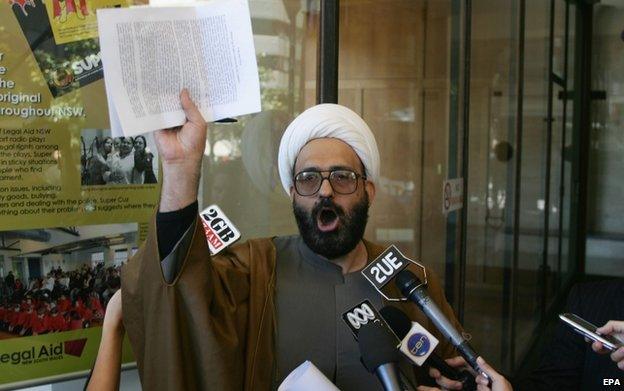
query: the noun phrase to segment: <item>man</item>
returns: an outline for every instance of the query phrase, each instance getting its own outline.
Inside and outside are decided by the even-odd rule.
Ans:
[[[384,249],[363,239],[369,205],[374,201],[379,171],[379,155],[374,137],[365,122],[351,110],[337,105],[319,105],[305,111],[290,124],[282,138],[279,155],[279,170],[283,186],[291,198],[300,235],[250,240],[233,246],[210,258],[202,225],[197,218],[197,194],[207,125],[187,93],[183,91],[180,99],[188,121],[180,128],[156,132],[156,139],[163,170],[163,182],[158,214],[152,223],[146,243],[122,270],[123,318],[137,361],[143,389],[273,390],[296,366],[309,359],[342,390],[379,390],[381,385],[360,363],[358,346],[341,319],[341,314],[366,298],[379,308],[387,304],[358,271],[377,257]],[[412,304],[399,305],[414,320],[422,324],[440,339],[439,353],[447,358],[455,354],[453,348],[420,311]],[[428,292],[457,328],[461,330],[435,276],[428,270]],[[405,372],[412,371],[408,363],[402,363]]]

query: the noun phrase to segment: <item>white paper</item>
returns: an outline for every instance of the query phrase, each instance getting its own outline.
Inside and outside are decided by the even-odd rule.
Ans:
[[[112,134],[136,135],[160,129],[183,125],[185,116],[180,104],[179,94],[182,88],[187,88],[207,122],[260,111],[260,88],[248,4],[246,0],[214,0],[190,6],[119,8],[101,9],[97,11],[100,42],[111,124]]]
[[[309,361],[305,361],[290,373],[278,387],[278,391],[340,391],[313,363]]]

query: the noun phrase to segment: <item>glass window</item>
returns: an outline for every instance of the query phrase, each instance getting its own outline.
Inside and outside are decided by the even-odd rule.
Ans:
[[[487,358],[494,366],[503,370],[507,369],[511,339],[508,313],[511,265],[513,253],[513,208],[515,160],[517,152],[515,126],[517,119],[517,81],[518,61],[517,54],[518,36],[517,1],[501,1],[493,8],[490,1],[473,1],[471,20],[472,30],[470,88],[470,123],[468,195],[466,258],[466,279],[464,327],[471,332],[474,346],[478,346],[480,354]]]
[[[370,126],[378,142],[382,163],[376,197],[372,205],[366,237],[383,245],[395,244],[408,256],[421,261],[437,273],[442,280],[445,276],[446,238],[446,217],[443,213],[443,182],[448,176],[449,117],[451,53],[451,1],[415,1],[396,0],[379,2],[357,1],[340,1],[339,102],[360,114]],[[387,17],[390,9],[393,17]]]
[[[296,226],[291,210],[290,202],[281,185],[277,167],[277,156],[281,135],[292,118],[315,103],[315,84],[316,54],[319,12],[319,1],[281,0],[250,0],[250,6],[255,47],[258,62],[261,90],[262,112],[240,118],[237,124],[210,124],[208,133],[199,201],[201,209],[216,203],[239,229],[244,238],[263,237],[296,232]]]
[[[592,45],[592,90],[605,96],[594,96],[591,107],[590,152],[588,180],[588,227],[586,249],[586,273],[611,276],[624,276],[624,265],[621,254],[624,249],[624,204],[621,197],[624,189],[620,176],[624,169],[624,162],[622,158],[624,151],[624,59],[622,53],[624,32],[621,21],[624,16],[624,9],[620,6],[596,4],[594,11],[594,33]]]

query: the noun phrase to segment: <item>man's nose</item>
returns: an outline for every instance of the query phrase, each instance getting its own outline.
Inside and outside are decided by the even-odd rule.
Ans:
[[[333,189],[329,180],[329,178],[323,178],[321,184],[321,186],[318,192],[318,195],[322,197],[329,197],[333,196]]]

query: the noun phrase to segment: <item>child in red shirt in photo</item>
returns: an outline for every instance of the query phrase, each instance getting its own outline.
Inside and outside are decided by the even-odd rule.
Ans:
[[[75,330],[82,329],[83,327],[83,321],[81,315],[75,310],[73,310],[69,312],[69,319],[70,317],[69,324],[69,330]]]
[[[56,307],[52,308],[50,318],[50,326],[51,332],[60,332],[65,331],[69,329],[69,324],[65,317],[59,313]]]
[[[68,311],[71,310],[71,302],[65,295],[61,295],[57,302],[57,306],[59,313],[64,314]]]
[[[33,319],[36,318],[36,314],[33,310],[32,305],[26,310],[20,311],[18,318],[17,324],[19,328],[19,336],[27,336],[32,334],[32,329]]]
[[[18,324],[20,309],[19,305],[17,305],[10,309],[9,312],[7,316],[8,330],[10,332],[14,332]]]
[[[93,313],[93,318],[97,320],[103,320],[105,311],[97,294],[98,293],[92,292],[90,295],[89,300],[89,304],[91,309]]]
[[[5,318],[7,311],[7,310],[4,304],[0,304],[0,330],[4,330],[6,327]]]
[[[87,306],[83,304],[83,305],[79,307],[78,311],[83,321],[83,327],[86,328],[90,327],[91,322],[93,319],[93,311]]]
[[[51,331],[51,321],[49,316],[48,316],[44,307],[40,307],[38,311],[37,316],[34,317],[32,321],[32,335],[37,335],[46,334]]]

